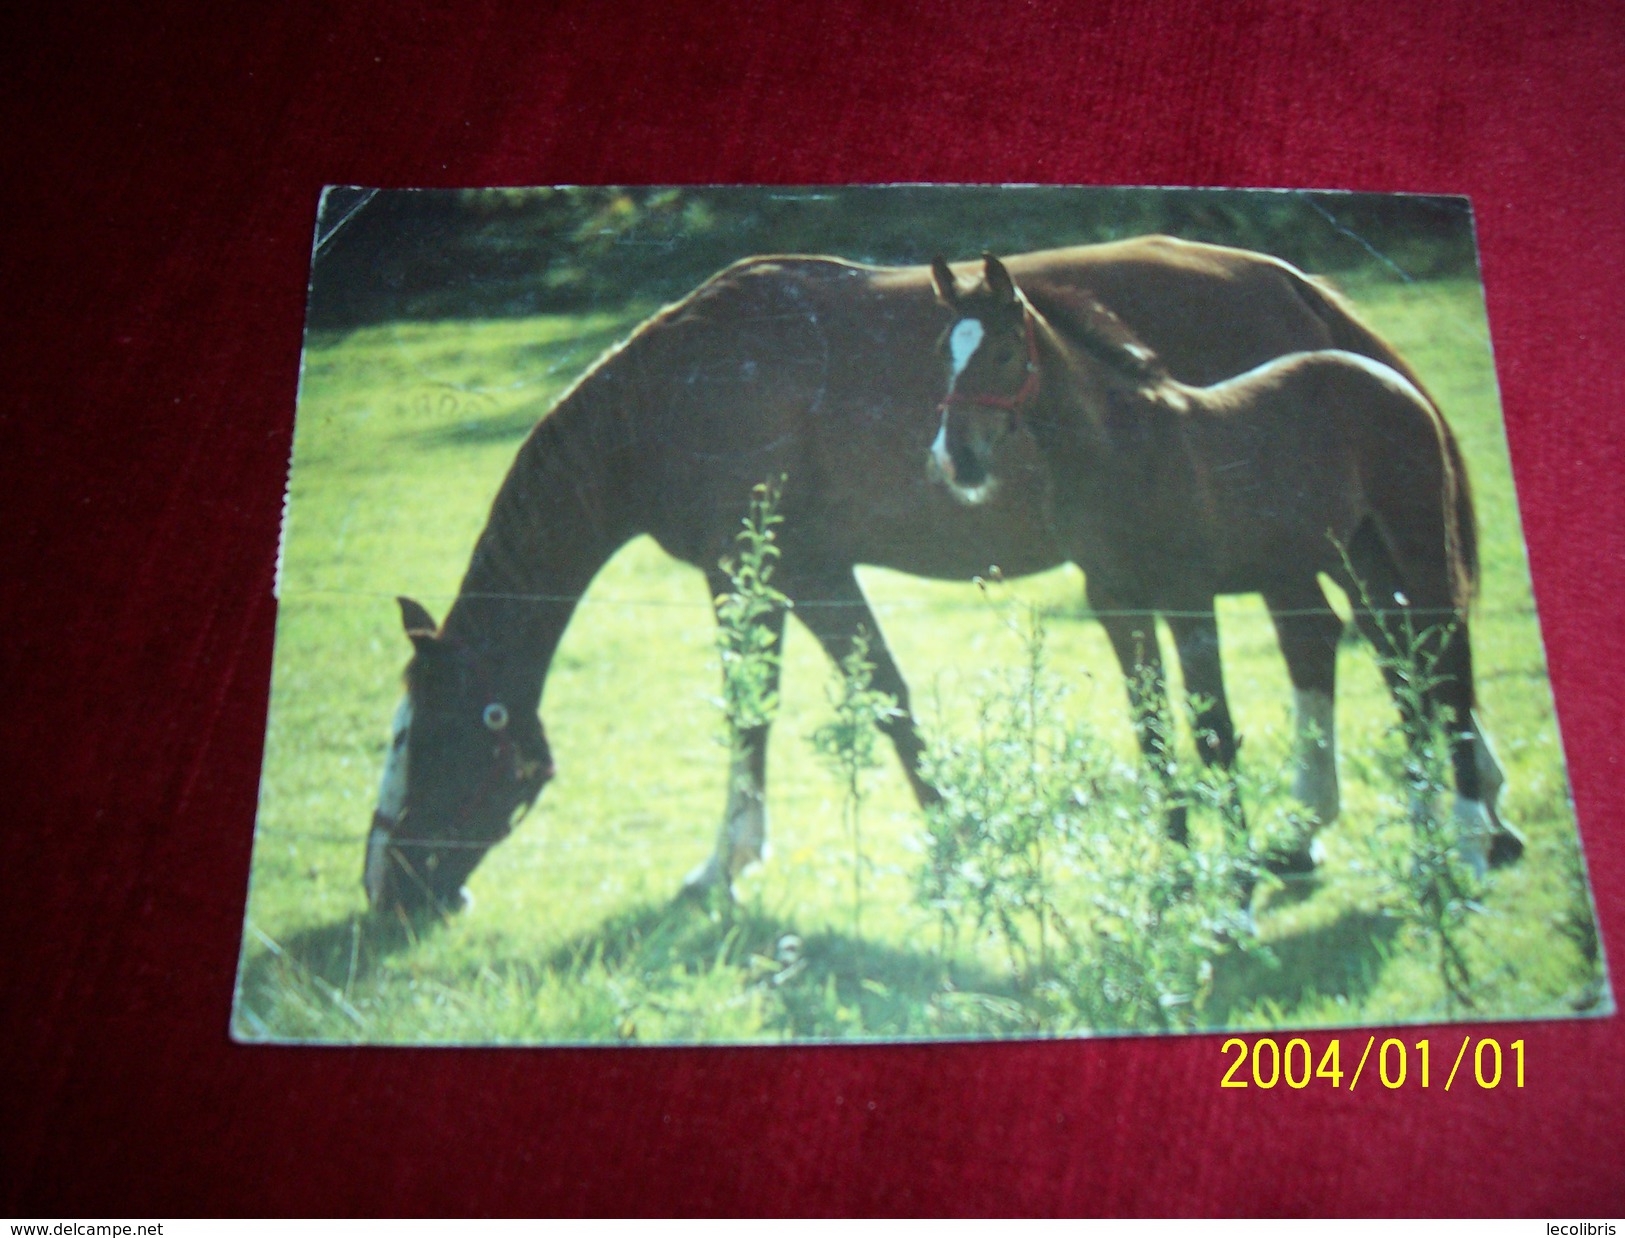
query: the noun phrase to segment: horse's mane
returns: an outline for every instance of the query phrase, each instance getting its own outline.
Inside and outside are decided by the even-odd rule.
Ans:
[[[1157,383],[1170,379],[1170,374],[1159,355],[1139,338],[1121,319],[1086,288],[1045,289],[1034,302],[1047,321],[1070,342],[1079,346],[1121,376],[1140,384]]]

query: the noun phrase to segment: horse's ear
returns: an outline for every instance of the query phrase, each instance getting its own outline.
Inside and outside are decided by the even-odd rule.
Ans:
[[[409,638],[413,638],[415,644],[418,637],[433,637],[438,629],[437,623],[424,607],[412,599],[403,596],[397,598],[402,620],[403,628]]]
[[[932,260],[931,269],[933,285],[938,301],[950,309],[956,308],[959,294],[955,278],[945,258],[939,255]]]
[[[1016,298],[1014,284],[1002,263],[993,254],[984,252],[983,256],[984,266],[984,278],[989,291],[999,303],[1013,303]]]

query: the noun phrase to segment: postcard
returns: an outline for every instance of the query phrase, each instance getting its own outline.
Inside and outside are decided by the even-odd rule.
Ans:
[[[1468,201],[1463,198],[1321,192],[964,186],[327,189],[319,206],[283,537],[270,711],[232,1031],[240,1042],[459,1045],[807,1043],[1287,1030],[1584,1016],[1613,1012],[1519,527]]]

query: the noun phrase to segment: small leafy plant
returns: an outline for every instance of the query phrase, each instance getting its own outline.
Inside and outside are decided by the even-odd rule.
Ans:
[[[703,896],[715,913],[731,911],[731,877],[740,865],[760,857],[765,810],[759,763],[768,728],[777,713],[783,613],[792,605],[790,599],[770,583],[780,554],[775,527],[783,521],[777,510],[784,478],[755,486],[736,541],[737,553],[718,562],[730,586],[713,599],[718,622],[717,645],[722,674],[722,693],[716,702],[722,715],[721,742],[728,748],[730,773],[728,816],[716,854],[687,878],[685,892]]]
[[[1475,1007],[1468,948],[1473,916],[1482,911],[1487,878],[1464,858],[1459,823],[1442,808],[1449,801],[1452,734],[1455,728],[1472,724],[1470,719],[1457,719],[1450,709],[1432,709],[1431,695],[1444,680],[1439,661],[1456,632],[1452,622],[1418,627],[1415,615],[1403,595],[1395,595],[1396,606],[1377,608],[1364,582],[1355,577],[1362,605],[1374,614],[1383,640],[1375,652],[1399,707],[1402,722],[1399,748],[1380,755],[1378,765],[1387,776],[1377,781],[1400,793],[1387,795],[1387,809],[1376,822],[1371,837],[1372,864],[1409,926],[1433,949],[1447,1011]]]
[[[724,720],[724,741],[735,756],[742,752],[748,732],[770,724],[778,709],[777,680],[781,657],[776,627],[772,620],[793,603],[770,583],[780,553],[775,529],[784,519],[777,513],[784,479],[754,486],[749,509],[736,540],[737,556],[720,561],[732,588],[715,599],[723,688],[720,706]]]
[[[1169,801],[1225,808],[1235,793],[1229,778],[1191,780],[1179,766],[1156,772],[1123,760],[1087,724],[1066,715],[1065,692],[1045,666],[1046,633],[1041,617],[1031,609],[1011,623],[1024,652],[1021,664],[981,698],[973,736],[939,742],[929,756],[928,771],[943,798],[931,815],[917,897],[940,918],[945,946],[966,931],[1001,941],[1033,1024],[1040,1029],[1161,1030],[1197,1027],[1217,956],[1236,948],[1255,948],[1252,921],[1237,889],[1250,888],[1251,858],[1247,839],[1220,820],[1217,843],[1195,830],[1188,848],[1166,838],[1163,814]]]
[[[1078,730],[1061,724],[1060,691],[1044,670],[1044,628],[1036,611],[1028,611],[1024,625],[1012,624],[1023,647],[1025,662],[980,698],[973,736],[940,740],[928,754],[926,772],[943,797],[928,819],[927,862],[919,884],[920,899],[940,916],[945,939],[956,937],[967,920],[974,932],[992,931],[1001,940],[1019,984],[1028,988],[1050,970],[1051,937],[1066,926],[1050,894],[1055,864],[1064,862],[1077,797],[1097,788],[1105,771],[1088,768],[1097,751]]]
[[[861,940],[862,879],[867,860],[862,851],[861,814],[865,794],[864,773],[877,767],[876,750],[878,728],[900,714],[895,697],[873,688],[874,665],[869,660],[869,641],[861,630],[855,635],[851,650],[843,660],[830,695],[835,717],[812,734],[811,742],[839,780],[843,790],[843,824],[852,846],[852,919],[854,940]]]

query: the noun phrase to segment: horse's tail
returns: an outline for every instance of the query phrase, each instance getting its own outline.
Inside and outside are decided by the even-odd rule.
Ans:
[[[1451,474],[1450,482],[1454,491],[1455,525],[1454,548],[1458,579],[1459,604],[1463,612],[1477,596],[1480,580],[1480,571],[1476,514],[1470,479],[1456,438],[1451,428],[1434,404]],[[1433,404],[1432,396],[1420,386],[1419,391]]]
[[[1454,571],[1458,604],[1463,612],[1478,594],[1480,571],[1477,519],[1471,484],[1457,438],[1430,391],[1402,356],[1358,317],[1348,300],[1322,279],[1297,272],[1299,295],[1325,326],[1335,347],[1379,360],[1405,377],[1421,394],[1435,415],[1446,458],[1446,502],[1455,519],[1446,521],[1450,555]]]

